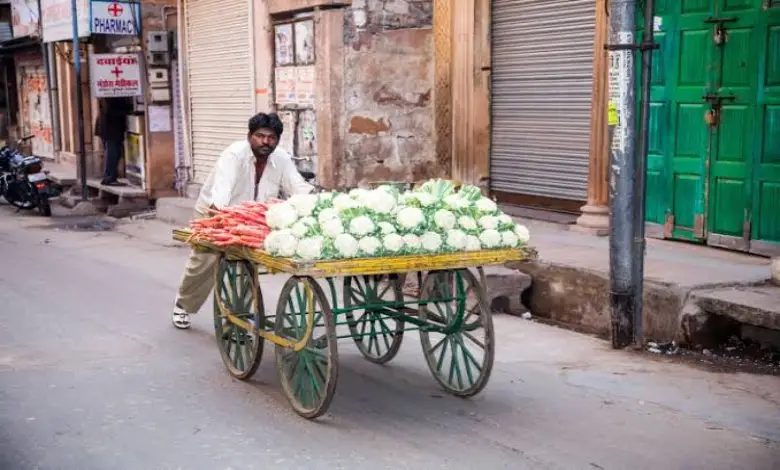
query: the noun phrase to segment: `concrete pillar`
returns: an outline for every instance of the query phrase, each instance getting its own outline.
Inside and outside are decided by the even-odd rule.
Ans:
[[[597,0],[595,4],[596,12],[596,28],[594,38],[593,61],[593,92],[591,118],[591,132],[588,191],[587,198],[587,204],[581,208],[582,215],[577,219],[577,225],[573,227],[580,231],[600,236],[609,235],[609,213],[608,190],[610,143],[608,127],[608,106],[609,92],[608,73],[609,65],[608,54],[604,47],[608,36],[605,0]]]

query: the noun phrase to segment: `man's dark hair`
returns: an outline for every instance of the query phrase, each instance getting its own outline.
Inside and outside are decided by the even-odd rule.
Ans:
[[[280,138],[283,132],[284,127],[282,122],[276,113],[259,113],[250,118],[248,124],[248,128],[249,134],[252,134],[259,129],[269,129],[275,132],[278,138]]]

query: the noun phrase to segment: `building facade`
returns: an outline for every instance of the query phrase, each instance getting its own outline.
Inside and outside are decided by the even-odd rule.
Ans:
[[[375,181],[416,180],[449,174],[449,156],[437,152],[435,105],[433,2],[415,0],[388,2],[367,1],[305,0],[236,1],[219,2],[224,14],[214,10],[214,0],[184,0],[180,2],[187,34],[179,36],[179,48],[188,52],[180,70],[187,83],[182,87],[182,106],[187,116],[188,180],[196,185],[204,181],[221,151],[234,140],[245,138],[247,119],[257,111],[277,111],[286,125],[281,145],[293,154],[300,169],[314,172],[323,187],[348,187]],[[224,34],[226,23],[231,34]]]
[[[213,0],[181,0],[180,49],[188,51],[178,70],[183,78],[181,99],[186,131],[183,136],[187,180],[202,183],[223,147],[244,136],[247,117],[257,111],[277,110],[287,125],[282,145],[291,150],[302,169],[314,171],[324,187],[347,187],[383,180],[415,181],[441,175],[481,186],[505,204],[579,215],[577,228],[604,236],[609,230],[610,133],[607,124],[607,104],[617,88],[616,58],[608,53],[608,0],[458,0],[351,0],[232,0],[225,12],[214,10]],[[776,62],[777,2],[767,0],[679,2],[657,1],[653,24],[660,49],[655,53],[649,137],[647,200],[648,235],[657,237],[688,240],[760,254],[776,253],[780,239],[777,181]],[[708,21],[728,13],[729,25]],[[229,25],[229,35],[214,24]]]
[[[534,208],[579,214],[578,228],[600,234],[608,234],[610,156],[606,105],[617,89],[621,63],[603,49],[608,40],[608,1],[465,0],[452,12],[450,33],[452,42],[453,175],[472,182],[482,182],[501,202]],[[648,236],[684,240],[764,255],[780,253],[780,196],[777,181],[780,128],[776,118],[780,19],[780,2],[763,0],[678,2],[658,0],[653,20],[659,50],[655,51],[649,119],[646,204]],[[636,31],[640,34],[643,20],[639,14]]]
[[[130,186],[153,199],[176,194],[176,130],[181,131],[182,117],[175,112],[180,108],[174,105],[171,68],[175,61],[174,38],[177,22],[174,0],[146,0],[142,2],[115,2],[107,0],[80,0],[76,2],[81,75],[76,78],[74,61],[72,4],[70,0],[11,0],[11,8],[14,39],[0,45],[6,72],[3,77],[11,80],[18,95],[15,101],[18,117],[7,128],[14,129],[15,136],[35,135],[28,152],[60,163],[60,173],[75,175],[79,170],[79,125],[83,123],[87,175],[90,186],[99,187],[104,165],[103,144],[94,133],[99,99],[114,96],[129,96],[133,103],[132,111],[127,121],[128,129],[120,172]],[[77,115],[76,94],[80,86],[84,114]],[[14,73],[9,73],[8,56]]]

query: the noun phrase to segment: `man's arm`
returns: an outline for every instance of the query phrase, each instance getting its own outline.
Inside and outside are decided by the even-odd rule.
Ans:
[[[285,157],[282,173],[282,191],[289,196],[297,194],[306,194],[311,193],[314,189],[313,185],[308,184],[298,171],[297,167],[291,159]]]
[[[233,153],[226,150],[220,156],[215,164],[214,184],[212,190],[211,208],[221,209],[229,205],[232,198],[237,176],[236,167],[236,157]]]

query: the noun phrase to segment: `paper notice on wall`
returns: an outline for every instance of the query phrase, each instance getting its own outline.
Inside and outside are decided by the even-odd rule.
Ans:
[[[278,114],[283,124],[283,132],[278,146],[295,157],[295,144],[296,118],[296,113],[291,111],[280,111]]]
[[[149,132],[169,132],[172,130],[171,121],[171,107],[168,105],[158,106],[160,105],[150,105],[147,109],[147,116]]]
[[[275,96],[276,104],[280,106],[294,104],[296,103],[296,92],[295,88],[296,76],[296,71],[294,67],[277,67],[275,70]]]
[[[296,104],[308,107],[314,105],[314,92],[315,86],[314,82],[315,78],[315,66],[303,66],[296,68],[295,90],[296,98]]]
[[[633,91],[629,89],[630,83],[630,74],[633,69],[633,61],[632,52],[627,50],[610,51],[609,56],[610,61],[609,66],[609,100],[617,105],[618,117],[619,124],[614,133],[612,144],[612,150],[622,149],[624,137],[627,132],[628,121],[621,116],[619,103],[624,102],[629,98],[629,93]],[[629,33],[621,32],[618,38],[620,44],[634,44],[634,37],[633,33]]]
[[[653,23],[654,31],[657,32],[661,32],[663,28],[663,18],[659,16],[654,16]]]

